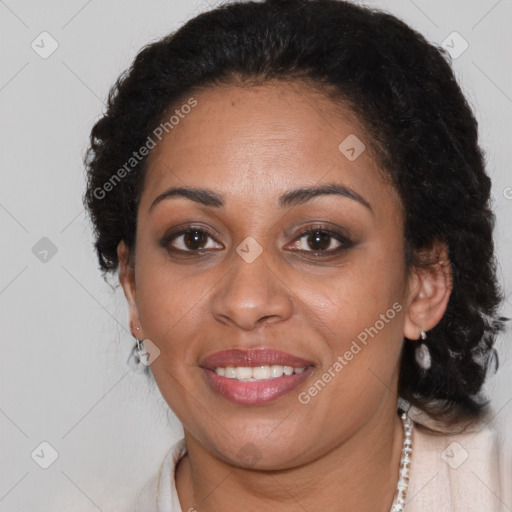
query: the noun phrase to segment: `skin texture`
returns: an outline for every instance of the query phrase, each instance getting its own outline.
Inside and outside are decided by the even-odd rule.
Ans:
[[[400,199],[391,185],[384,181],[372,156],[371,143],[354,114],[302,84],[275,83],[248,87],[231,85],[202,90],[193,96],[199,104],[153,149],[139,207],[135,253],[131,254],[123,242],[119,245],[120,279],[129,304],[132,333],[139,338],[149,338],[162,351],[150,368],[164,397],[183,424],[189,453],[178,466],[176,483],[183,510],[233,510],[242,502],[245,510],[297,510],[298,504],[311,512],[340,510],[389,511],[396,486],[403,431],[396,411],[398,368],[404,336],[414,341],[438,323],[446,309],[451,287],[446,265],[433,266],[429,272],[406,272],[404,258],[403,215]],[[314,362],[314,373],[297,389],[275,401],[257,407],[232,404],[212,390],[198,364],[201,358],[220,349],[270,346]],[[300,404],[297,395],[318,380],[364,329],[374,325],[397,302],[403,307],[309,404]],[[321,195],[302,205],[280,208],[277,197],[291,188],[336,182],[352,189],[370,204],[371,210],[355,200],[335,195]],[[155,198],[172,186],[206,187],[224,195],[224,208],[204,207],[186,198],[170,198],[149,209]],[[320,246],[302,234],[316,224],[348,235],[353,244],[337,255],[316,257],[311,253]],[[169,250],[172,246],[189,251],[199,245],[186,245],[184,235],[164,247],[159,243],[172,228],[189,223],[210,231],[214,238],[203,238],[206,255],[187,254],[179,256]],[[368,148],[352,162],[337,147],[349,134],[355,134]],[[250,264],[236,253],[236,248],[249,236],[257,241],[263,252]],[[237,454],[250,443],[257,448],[258,460],[245,463]],[[446,250],[434,247],[437,260],[447,263]],[[326,241],[326,249],[335,249],[341,244],[334,237]]]

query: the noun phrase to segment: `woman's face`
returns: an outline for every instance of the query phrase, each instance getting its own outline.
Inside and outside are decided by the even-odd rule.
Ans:
[[[132,323],[140,326],[140,333],[158,347],[160,354],[150,367],[162,394],[190,436],[215,455],[232,464],[269,468],[286,468],[317,458],[362,430],[370,431],[379,417],[396,409],[398,368],[406,318],[409,285],[404,264],[403,214],[397,192],[379,176],[378,165],[369,152],[372,144],[353,115],[302,85],[278,84],[245,88],[228,86],[208,89],[193,95],[197,103],[152,150],[138,213],[134,281],[122,280],[130,302]],[[206,192],[193,199],[169,191],[174,188],[206,190],[218,198],[207,200]],[[328,185],[342,193],[293,193],[296,189],[313,189]]]

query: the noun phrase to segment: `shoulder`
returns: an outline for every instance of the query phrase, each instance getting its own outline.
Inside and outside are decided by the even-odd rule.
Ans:
[[[496,430],[483,420],[464,433],[435,434],[421,429],[421,425],[416,426],[413,436],[413,450],[411,459],[410,480],[407,496],[406,512],[433,510],[439,512],[470,512],[475,511],[500,512],[512,509],[512,461],[504,450],[504,441]]]
[[[181,512],[175,484],[175,470],[178,463],[181,459],[186,454],[187,450],[184,437],[171,447],[165,456],[157,472],[151,476],[139,494],[136,501],[134,512],[154,512],[157,510],[160,512]]]

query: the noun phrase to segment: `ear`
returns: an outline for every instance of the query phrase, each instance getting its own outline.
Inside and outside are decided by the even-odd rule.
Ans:
[[[422,251],[419,255],[422,261],[427,261],[431,263],[425,268],[412,269],[408,281],[408,302],[404,327],[404,336],[412,340],[419,339],[421,330],[428,331],[437,325],[445,313],[448,303],[452,288],[452,274],[446,243],[436,242],[433,247]]]
[[[143,339],[144,337],[137,307],[135,299],[136,295],[135,275],[133,263],[129,249],[125,242],[121,241],[118,245],[117,250],[119,265],[119,280],[123,289],[129,308],[130,330],[134,338]]]

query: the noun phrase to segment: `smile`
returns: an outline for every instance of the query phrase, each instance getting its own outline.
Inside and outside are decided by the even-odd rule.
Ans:
[[[312,362],[300,357],[268,347],[261,347],[252,349],[235,349],[225,350],[211,354],[200,362],[200,367],[203,371],[210,389],[218,396],[238,405],[262,405],[276,400],[288,394],[299,386],[315,370]]]
[[[220,375],[215,371],[203,368],[207,381],[211,388],[216,394],[233,403],[240,405],[252,406],[261,405],[274,401],[288,394],[300,386],[300,385],[314,370],[314,366],[309,366],[295,369],[291,368],[294,371],[288,375],[284,372],[284,366],[282,375],[265,379],[256,379],[253,377],[239,379],[235,377],[229,377]],[[249,375],[248,369],[251,370],[251,375],[260,371],[260,367],[252,368],[240,367],[232,369],[235,371],[241,370],[242,375]]]
[[[262,365],[264,366],[248,367],[218,367],[215,369],[215,373],[220,376],[241,381],[246,381],[251,382],[265,380],[271,380],[282,377],[284,375],[289,376],[295,374],[299,374],[306,370],[307,366],[295,368],[291,366],[275,365]]]

